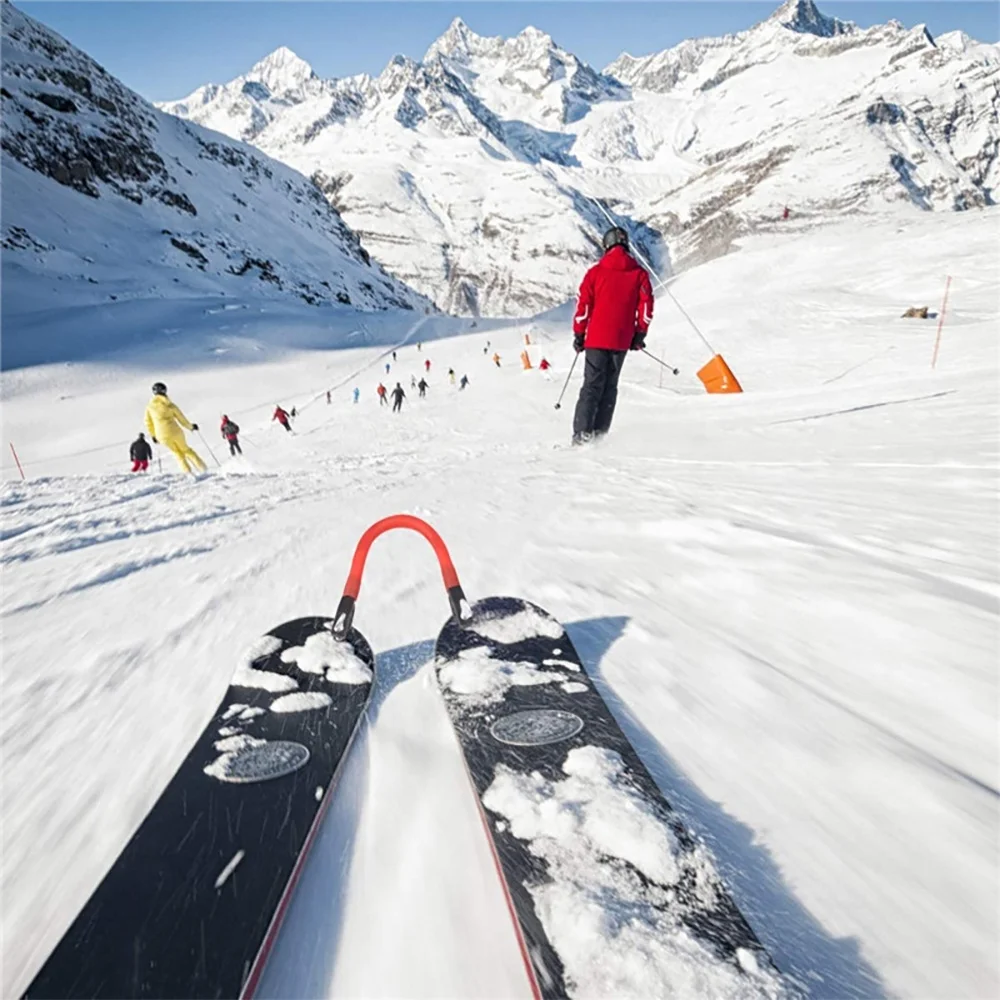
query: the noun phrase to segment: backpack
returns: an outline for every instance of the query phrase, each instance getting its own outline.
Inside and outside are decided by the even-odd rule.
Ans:
[[[236,436],[239,432],[239,427],[233,421],[228,421],[223,425],[222,430],[223,434],[227,436]]]

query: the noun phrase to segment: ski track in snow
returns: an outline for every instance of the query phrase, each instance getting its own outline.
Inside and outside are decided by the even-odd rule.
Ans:
[[[258,365],[167,368],[172,397],[215,435],[215,414],[237,413],[247,454],[196,482],[165,469],[140,479],[121,472],[158,358],[136,370],[107,363],[4,372],[4,427],[25,455],[44,459],[45,478],[6,482],[0,497],[3,536],[3,996],[20,993],[219,706],[243,651],[264,631],[292,618],[333,614],[357,537],[376,518],[401,511],[427,518],[445,537],[469,598],[513,594],[541,605],[565,623],[586,667],[655,777],[715,856],[739,903],[777,963],[815,997],[983,996],[996,994],[998,541],[997,250],[994,213],[850,224],[784,242],[769,237],[682,276],[672,287],[728,358],[747,390],[740,398],[702,395],[692,373],[706,359],[666,301],[660,304],[649,345],[683,370],[667,392],[656,365],[628,357],[612,436],[589,450],[566,447],[577,376],[558,415],[551,407],[572,356],[563,315],[442,341],[431,319],[421,353],[408,344],[389,378],[405,382],[431,358],[430,393],[393,416],[374,397],[383,346],[265,354]],[[355,744],[258,993],[262,996],[526,997],[520,957],[456,744],[434,684],[429,644],[449,611],[434,558],[421,538],[394,531],[372,549],[355,621],[379,654],[372,710]],[[934,325],[897,319],[902,301],[938,292],[946,261],[955,281],[937,371],[929,371]],[[555,366],[552,383],[515,365],[529,327]],[[263,395],[301,406],[295,437],[273,429]],[[89,439],[122,441],[118,471],[87,467]],[[450,365],[473,381],[462,394],[444,376]],[[504,359],[498,370],[481,351],[488,335]],[[74,431],[63,441],[56,429],[71,411]],[[869,357],[860,369],[824,386],[823,381]],[[396,343],[413,331],[412,318],[401,317]],[[344,384],[326,406],[323,382]]]

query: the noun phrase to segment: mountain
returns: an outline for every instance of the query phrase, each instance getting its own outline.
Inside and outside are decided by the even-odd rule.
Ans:
[[[293,296],[311,303],[349,304],[363,310],[426,307],[426,301],[373,263],[353,232],[313,184],[292,169],[243,144],[158,111],[65,40],[5,2],[2,6],[2,136],[4,320],[17,313],[51,305],[70,294],[81,304],[140,297],[256,293],[280,299]],[[254,70],[276,88],[306,85],[311,72],[287,50],[280,50]]]
[[[418,61],[397,55],[380,75],[326,80],[300,70],[272,89],[260,64],[244,76],[161,107],[248,141],[314,179],[377,260],[446,310],[493,315],[528,314],[570,298],[609,218],[626,226],[661,276],[732,250],[746,233],[821,224],[849,213],[968,210],[994,204],[1000,144],[997,48],[950,37],[939,45],[925,28],[891,22],[865,29],[823,14],[811,0],[788,0],[768,18],[745,31],[719,38],[693,39],[644,58],[625,54],[600,72],[533,27],[510,39],[482,37],[457,19]],[[284,62],[299,66],[285,49]]]

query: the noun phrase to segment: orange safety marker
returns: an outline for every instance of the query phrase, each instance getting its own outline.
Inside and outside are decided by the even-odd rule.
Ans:
[[[528,333],[524,334],[525,345],[530,346],[531,344],[530,334]]]
[[[524,370],[529,370],[533,367],[531,363],[529,354],[526,350],[521,353],[521,358]]]
[[[710,361],[697,372],[697,376],[704,385],[708,393],[739,393],[743,391],[737,379],[721,355],[715,355]]]
[[[934,349],[932,359],[932,370],[935,369],[938,356],[942,330],[950,287],[952,279],[950,275],[946,277],[946,284],[943,301],[938,324]]]
[[[27,479],[26,478],[18,456],[13,444],[13,442],[10,442],[10,447],[22,479],[23,480]]]

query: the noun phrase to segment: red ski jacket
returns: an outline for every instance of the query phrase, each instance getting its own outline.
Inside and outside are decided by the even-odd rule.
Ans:
[[[600,261],[587,272],[580,287],[579,298],[573,324],[574,334],[585,334],[585,347],[621,351],[629,350],[634,335],[637,331],[645,333],[653,316],[653,294],[648,274],[622,246],[614,246],[606,252]]]

